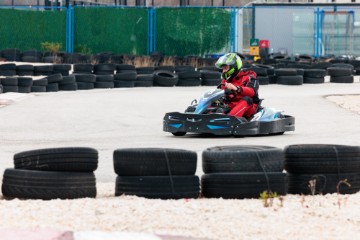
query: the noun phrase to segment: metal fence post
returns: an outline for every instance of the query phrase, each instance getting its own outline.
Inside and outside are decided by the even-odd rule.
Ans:
[[[153,8],[148,8],[148,44],[147,53],[148,55],[154,51],[154,35],[153,12]]]
[[[235,41],[236,37],[236,9],[235,7],[231,9],[230,22],[230,50],[231,52],[235,52],[236,50],[236,45]]]
[[[72,53],[74,49],[74,10],[71,4],[70,6],[70,3],[66,11],[66,50],[68,53]]]
[[[320,22],[319,20],[320,10],[321,9],[317,8],[314,14],[315,14],[314,28],[315,32],[314,39],[314,57],[317,58],[319,57],[319,32]]]

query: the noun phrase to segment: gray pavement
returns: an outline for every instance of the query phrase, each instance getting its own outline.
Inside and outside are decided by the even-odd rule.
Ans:
[[[307,84],[299,86],[273,85],[260,85],[260,97],[265,99],[262,105],[283,110],[287,114],[295,117],[295,131],[279,136],[249,137],[240,138],[230,137],[202,137],[198,135],[187,135],[183,137],[175,137],[168,133],[162,131],[162,120],[165,113],[173,111],[184,111],[193,99],[197,98],[212,87],[160,87],[142,88],[85,90],[73,92],[59,92],[53,93],[31,94],[13,104],[0,108],[0,175],[7,168],[13,167],[13,155],[18,152],[35,149],[58,147],[71,147],[75,146],[92,147],[99,151],[99,166],[95,173],[98,182],[114,182],[116,176],[113,169],[112,155],[114,150],[120,148],[145,148],[149,147],[176,148],[191,150],[198,152],[198,163],[197,174],[202,174],[201,165],[201,152],[208,147],[224,145],[265,145],[283,148],[291,144],[303,144],[308,143],[360,145],[360,115],[340,107],[324,98],[325,95],[350,94],[360,94],[360,84],[358,78],[354,84],[344,84],[328,83],[311,85]]]

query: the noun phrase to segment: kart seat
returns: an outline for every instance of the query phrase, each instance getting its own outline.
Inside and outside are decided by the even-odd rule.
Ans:
[[[261,105],[261,104],[264,99],[259,99],[259,100],[255,113],[256,113],[262,110],[263,108]]]

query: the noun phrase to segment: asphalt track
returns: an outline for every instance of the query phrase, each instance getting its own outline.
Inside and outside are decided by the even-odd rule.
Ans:
[[[197,98],[212,87],[158,87],[84,90],[73,92],[64,92],[33,94],[27,94],[25,98],[10,105],[0,108],[0,172],[3,173],[5,168],[13,168],[13,155],[18,152],[35,149],[65,147],[93,147],[99,151],[99,167],[95,172],[98,182],[114,182],[116,176],[113,169],[113,150],[120,148],[176,148],[196,151],[198,155],[197,175],[202,175],[201,156],[202,151],[208,147],[230,145],[265,145],[283,148],[288,145],[295,144],[335,144],[360,145],[360,114],[344,109],[324,98],[328,95],[360,94],[360,84],[358,79],[352,84],[327,83],[321,84],[306,84],[298,86],[278,85],[260,85],[260,97],[264,98],[263,106],[284,110],[284,114],[295,116],[295,131],[278,136],[244,137],[240,138],[232,137],[213,137],[190,134],[183,137],[175,137],[171,134],[162,131],[162,123],[163,117],[166,112],[178,111],[183,112],[193,99]]]

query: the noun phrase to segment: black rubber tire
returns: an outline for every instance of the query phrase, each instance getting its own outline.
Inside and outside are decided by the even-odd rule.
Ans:
[[[18,78],[16,77],[4,77],[6,78],[1,78],[0,81],[1,79],[1,84],[4,86],[18,86]]]
[[[112,63],[98,63],[100,64],[95,64],[93,70],[96,75],[96,72],[107,72],[109,75],[109,73],[114,74],[115,68],[116,70],[116,65]]]
[[[202,164],[204,173],[210,173],[243,172],[283,172],[285,157],[282,149],[269,146],[243,145],[245,146],[218,146],[205,149],[202,153]]]
[[[3,93],[12,92],[19,92],[18,86],[13,86],[3,85]]]
[[[267,76],[257,76],[256,80],[257,79],[259,83],[259,85],[269,85],[269,77]]]
[[[212,71],[202,70],[200,71],[201,75],[201,79],[204,80],[209,80],[218,79],[216,80],[221,81],[221,73],[217,71]]]
[[[185,136],[186,134],[186,132],[173,132],[172,134],[175,136]]]
[[[17,169],[5,169],[3,178],[2,191],[3,196],[7,198],[34,199],[50,200],[55,199],[66,199],[89,198],[96,198],[96,182],[94,173],[90,172],[58,172],[29,170]]]
[[[296,69],[291,69],[281,68],[279,69],[275,69],[275,75],[278,76],[296,76],[297,74],[297,73]]]
[[[96,75],[96,82],[113,82],[114,80],[114,75]]]
[[[51,65],[42,65],[34,66],[34,73],[45,73],[45,75],[48,75],[52,73],[53,71],[53,65],[49,64]]]
[[[35,63],[41,62],[41,57],[31,56],[22,56],[21,58],[22,62],[26,62]]]
[[[33,80],[33,86],[45,86],[49,83],[48,82],[47,78],[43,78],[41,79],[37,79]]]
[[[192,70],[194,71],[183,71],[176,73],[178,74],[178,78],[181,79],[192,79],[196,78],[195,79],[199,78],[200,80],[201,74],[199,71]]]
[[[331,67],[332,64],[329,62],[315,62],[317,63],[312,63],[311,66],[312,69],[328,69],[326,68]]]
[[[16,69],[16,64],[14,63],[3,63],[5,64],[0,64],[0,70],[10,70],[15,71]]]
[[[179,65],[175,66],[175,72],[177,73],[185,71],[195,71],[195,67],[188,65]]]
[[[249,68],[246,69],[249,70],[254,71],[257,75],[258,76],[263,76],[261,77],[268,76],[267,69],[268,68],[259,67],[259,65],[253,65]]]
[[[31,87],[33,84],[33,79],[30,77],[18,77],[18,86],[21,87],[19,86],[26,87]]]
[[[48,83],[48,85],[46,87],[46,92],[58,92],[59,90],[59,84],[57,83]]]
[[[114,80],[114,88],[133,88],[135,85],[135,81],[118,81]]]
[[[77,89],[80,90],[89,90],[94,89],[94,83],[86,82],[79,82],[75,83],[77,84]]]
[[[155,70],[154,67],[137,67],[136,70],[137,74],[153,74]]]
[[[175,67],[170,65],[165,65],[167,66],[157,66],[155,67],[155,71],[159,70],[163,70],[173,72],[175,72]]]
[[[352,64],[344,63],[334,63],[330,66],[332,67],[336,67],[343,68],[351,69],[352,71],[354,70],[354,66]]]
[[[202,79],[201,81],[201,85],[204,86],[218,86],[220,84],[221,80],[217,79]]]
[[[16,169],[38,170],[51,171],[68,171],[87,172],[91,172],[96,170],[98,166],[98,152],[96,149],[84,147],[67,147],[65,148],[55,148],[39,149],[20,152],[14,155],[14,165]]]
[[[16,71],[14,70],[0,70],[0,76],[15,76],[16,75]]]
[[[91,83],[95,83],[96,81],[96,75],[92,74],[74,74],[76,81],[77,82]]]
[[[119,71],[128,70],[135,71],[136,73],[136,69],[134,65],[126,64],[117,64],[116,66],[116,70]]]
[[[330,76],[330,82],[333,83],[352,83],[354,82],[354,78],[351,74],[351,76],[340,76],[338,77]]]
[[[113,160],[115,173],[121,176],[158,176],[181,175],[191,175],[195,174],[197,162],[197,156],[196,152],[187,150],[164,148],[125,148],[123,149],[116,149],[113,153]]]
[[[353,72],[352,70],[348,68],[334,67],[330,67],[328,68],[327,69],[327,73],[332,77],[338,77],[347,76],[351,76]]]
[[[326,70],[324,69],[305,69],[304,72],[304,77],[319,78],[324,78],[326,75]]]
[[[31,92],[46,92],[46,86],[40,86],[35,85],[31,86]]]
[[[21,72],[25,71],[29,71],[33,72],[34,68],[34,66],[29,64],[26,64],[22,65],[17,65],[16,68],[16,72],[20,71]]]
[[[63,76],[63,79],[58,83],[61,85],[68,84],[72,84],[76,83],[76,79],[74,75],[69,75],[71,76]]]
[[[94,84],[94,88],[114,88],[114,82],[95,82]]]
[[[172,176],[131,176],[125,177],[121,176],[117,176],[116,181],[115,196],[126,195],[134,195],[147,198],[154,199],[171,199],[194,198],[198,198],[200,194],[200,181],[198,176],[190,175],[178,176],[174,175]]]
[[[31,86],[18,86],[18,92],[21,93],[30,93],[31,91]]]
[[[320,84],[325,82],[325,78],[323,77],[304,77],[303,79],[303,83],[306,84]]]
[[[169,71],[163,70],[159,70],[154,72],[154,85],[159,86],[167,86],[167,87],[176,85],[178,81],[178,77],[177,74],[174,73]]]
[[[261,193],[265,191],[270,191],[279,195],[285,195],[287,192],[287,177],[285,173],[272,173],[270,172],[265,174],[263,173],[252,173],[221,173],[205,174],[201,176],[201,187],[202,195],[207,198],[241,199],[248,198],[254,198],[258,199]]]
[[[77,89],[77,84],[75,83],[69,83],[67,84],[60,84],[59,86],[59,90],[62,91],[76,91]]]
[[[33,76],[34,74],[34,72],[32,71],[18,71],[20,70],[16,71],[16,74],[19,76]]]
[[[54,83],[58,83],[62,81],[63,78],[61,74],[59,73],[55,74],[54,74],[47,76],[48,82],[48,84]]]
[[[53,70],[56,71],[63,72],[70,71],[71,69],[71,64],[54,64],[53,66]]]
[[[301,174],[324,173],[345,173],[360,172],[360,147],[358,146],[337,145],[321,144],[301,144],[297,145],[292,145],[286,146],[284,150],[285,158],[285,168],[287,172],[292,173]]]
[[[77,72],[81,73],[92,73],[94,68],[95,67],[91,64],[87,64],[75,63],[73,66],[74,71],[72,72],[77,73]]]
[[[127,81],[135,81],[137,78],[137,73],[135,72],[120,72],[122,73],[118,73],[114,75],[114,80]]]
[[[302,85],[303,83],[303,76],[297,75],[295,76],[278,76],[276,82],[277,80],[277,84],[286,85]]]
[[[328,194],[337,193],[337,186],[339,183],[339,194],[351,194],[356,193],[360,191],[360,173],[355,173],[327,174],[317,174],[288,174],[288,193],[295,194],[302,194],[306,195],[315,194]],[[314,189],[310,188],[310,180],[316,180]],[[349,186],[343,183],[340,183],[340,181],[344,181],[346,179],[351,186]]]
[[[178,86],[183,86],[187,87],[187,86],[191,87],[192,86],[200,86],[202,81],[201,81],[200,77],[199,79],[193,78],[195,79],[179,79],[177,85]]]

